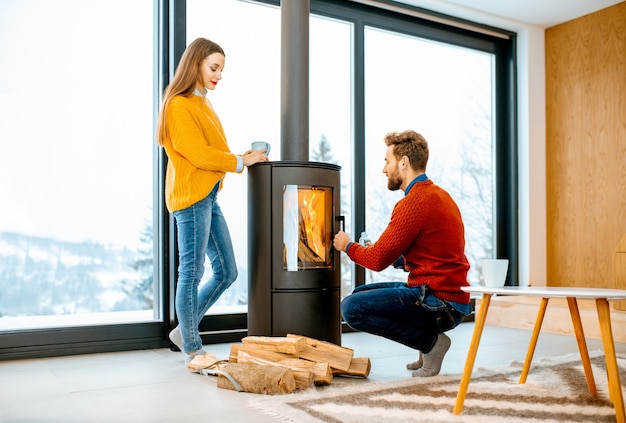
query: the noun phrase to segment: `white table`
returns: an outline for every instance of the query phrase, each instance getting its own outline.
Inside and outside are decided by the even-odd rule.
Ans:
[[[485,323],[492,295],[525,296],[541,297],[541,301],[519,383],[525,383],[528,373],[549,299],[554,298],[566,298],[570,313],[579,349],[589,391],[592,396],[597,397],[598,395],[591,367],[588,351],[578,307],[577,299],[595,300],[601,332],[608,378],[609,397],[614,406],[618,423],[626,423],[626,418],[613,337],[610,318],[609,300],[626,300],[626,290],[573,287],[506,287],[494,288],[479,286],[462,287],[465,292],[482,294],[482,299],[475,323],[473,334],[459,388],[453,414],[457,415],[461,414],[482,333]]]

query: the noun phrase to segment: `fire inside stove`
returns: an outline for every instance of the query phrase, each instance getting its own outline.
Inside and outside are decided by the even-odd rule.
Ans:
[[[283,240],[284,244],[283,255],[284,268],[288,271],[296,271],[306,269],[332,268],[333,255],[331,251],[332,243],[332,207],[333,195],[331,187],[327,187],[296,185],[283,185]]]

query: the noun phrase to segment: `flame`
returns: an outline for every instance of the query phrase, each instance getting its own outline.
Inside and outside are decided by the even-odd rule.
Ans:
[[[315,255],[313,260],[309,257],[307,261],[312,261],[326,262],[325,224],[325,196],[323,190],[312,189],[300,189],[298,194],[300,207],[300,215],[302,222],[301,242]]]
[[[329,227],[332,210],[326,207],[332,207],[332,189],[325,187],[320,187],[285,185],[283,195],[283,259],[286,270],[295,271],[299,269],[325,267],[332,266],[331,243],[331,236],[332,228]]]

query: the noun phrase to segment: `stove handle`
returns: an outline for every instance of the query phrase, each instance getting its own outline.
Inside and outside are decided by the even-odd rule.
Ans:
[[[339,228],[340,230],[345,232],[345,216],[336,216],[334,220],[339,221]],[[335,235],[337,232],[338,231],[334,231]]]

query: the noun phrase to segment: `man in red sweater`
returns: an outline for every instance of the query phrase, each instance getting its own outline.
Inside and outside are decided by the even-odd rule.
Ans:
[[[429,153],[427,141],[415,131],[409,130],[404,132],[387,134],[385,138],[387,148],[383,173],[388,177],[388,188],[393,191],[402,189],[406,195],[395,205],[389,224],[375,243],[365,246],[352,242],[345,232],[339,230],[334,239],[334,248],[344,252],[356,263],[371,270],[380,271],[391,265],[400,257],[408,274],[408,282],[390,282],[366,284],[358,287],[341,302],[341,309],[344,320],[351,328],[385,337],[418,350],[418,360],[407,365],[415,377],[435,376],[439,373],[443,359],[452,342],[444,332],[456,327],[471,310],[469,294],[460,289],[468,285],[467,276],[469,264],[464,252],[465,247],[464,226],[459,208],[448,193],[428,179],[425,173]]]

